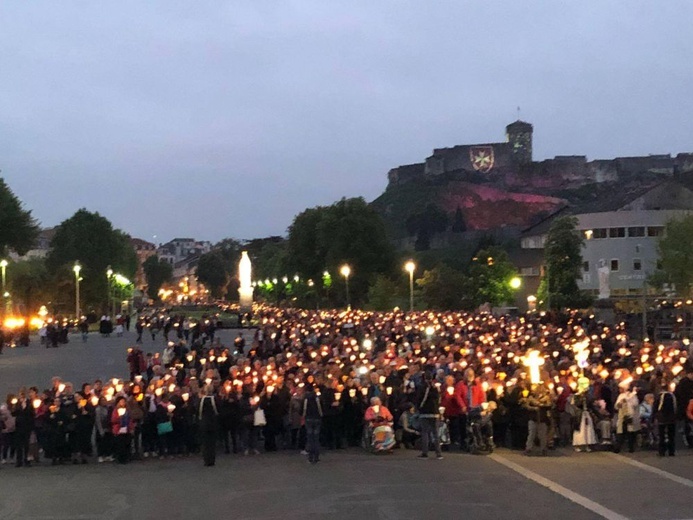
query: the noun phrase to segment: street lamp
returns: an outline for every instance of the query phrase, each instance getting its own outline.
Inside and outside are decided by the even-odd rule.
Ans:
[[[416,266],[413,260],[410,260],[405,263],[404,269],[409,273],[409,279],[410,301],[410,312],[414,311],[414,300],[413,289],[414,291],[413,277]]]
[[[108,284],[108,300],[107,311],[113,309],[111,313],[112,315],[116,314],[114,309],[115,305],[114,299],[112,293],[112,278],[114,273],[110,265],[109,265],[106,272],[107,276]]]
[[[6,259],[2,259],[1,261],[0,259],[0,265],[2,277],[2,293],[4,298],[6,298],[5,304],[6,302],[5,308],[7,304],[7,298],[8,297],[4,296],[6,292],[6,269],[8,265],[8,261]],[[7,309],[5,309],[6,313]]]
[[[516,290],[520,288],[522,284],[522,282],[521,278],[516,276],[511,279],[509,283],[510,287],[514,290]]]
[[[346,291],[346,297],[347,309],[350,309],[349,282],[349,277],[351,273],[351,269],[348,264],[344,264],[340,269],[340,274],[345,277]]]
[[[76,320],[79,320],[80,316],[80,300],[79,283],[81,279],[80,276],[80,272],[82,268],[79,262],[75,262],[73,269],[75,276],[75,310]]]

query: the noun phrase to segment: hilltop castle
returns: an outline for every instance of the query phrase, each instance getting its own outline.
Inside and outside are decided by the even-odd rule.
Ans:
[[[432,154],[422,163],[399,166],[388,171],[388,188],[408,183],[414,180],[430,178],[453,172],[461,175],[457,179],[475,182],[489,182],[499,187],[525,192],[540,189],[570,189],[593,183],[617,182],[625,175],[645,172],[657,175],[668,176],[693,170],[693,153],[681,153],[673,157],[667,154],[588,161],[585,155],[559,156],[535,163],[532,156],[533,126],[529,123],[518,120],[506,126],[506,142],[476,144],[434,149]]]

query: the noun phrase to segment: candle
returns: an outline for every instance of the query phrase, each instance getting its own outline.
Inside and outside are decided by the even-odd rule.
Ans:
[[[454,393],[454,387],[450,386],[448,386],[447,389],[447,393],[452,396]]]
[[[362,391],[363,396],[367,396],[368,394],[368,389],[367,387],[363,387],[361,391]]]
[[[182,396],[183,401],[186,402],[187,402],[189,398],[189,394],[187,393],[183,393]]]
[[[65,390],[65,384],[61,383],[58,386],[58,392],[61,393]]]
[[[373,408],[374,413],[377,415],[378,415],[380,410],[380,406],[378,405],[374,405]]]
[[[379,381],[380,384],[384,384],[386,380],[386,377],[384,376],[380,376]]]
[[[391,395],[393,390],[391,386],[390,388],[389,385],[386,389],[386,391],[387,395]]]
[[[356,396],[356,389],[353,389],[353,388],[349,390],[349,395],[352,399],[353,398]]]
[[[176,406],[173,404],[169,404],[167,407],[168,412],[171,413],[175,410]]]
[[[339,401],[341,398],[341,394],[340,392],[336,392],[335,395],[335,401]]]
[[[120,417],[121,417],[125,414],[126,410],[123,408],[118,408],[117,412]]]
[[[38,399],[34,399],[32,404],[35,409],[37,409],[41,406],[42,402],[41,400],[37,398]]]
[[[176,385],[174,384],[170,384],[168,388],[168,391],[171,393],[175,391]]]

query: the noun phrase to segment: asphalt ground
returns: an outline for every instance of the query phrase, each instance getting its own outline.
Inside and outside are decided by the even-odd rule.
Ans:
[[[417,459],[414,451],[397,450],[391,455],[377,456],[355,449],[323,453],[321,462],[312,467],[301,454],[289,451],[255,456],[219,455],[215,468],[203,467],[201,457],[134,462],[124,466],[110,463],[52,467],[42,463],[26,469],[0,465],[0,519],[146,519],[150,518],[321,519],[540,519],[681,520],[693,517],[693,451],[679,451],[676,457],[658,458],[652,451],[623,455],[599,452],[576,453],[568,449],[551,452],[548,458],[529,456],[501,449],[489,457],[447,452],[443,460]],[[125,354],[135,334],[123,338],[91,336],[85,345],[77,338],[57,349],[39,348],[36,341],[27,349],[6,350],[0,358],[0,392],[5,393],[23,384],[47,385],[52,375],[60,375],[76,384],[99,377],[126,377]],[[163,341],[158,337],[156,345],[145,339],[144,352],[163,349]],[[236,331],[221,331],[223,343],[236,336]]]

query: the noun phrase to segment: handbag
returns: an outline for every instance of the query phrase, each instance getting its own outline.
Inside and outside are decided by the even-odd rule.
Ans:
[[[173,426],[171,421],[166,421],[168,422],[158,423],[157,426],[157,431],[158,435],[164,435],[173,432]]]
[[[262,408],[258,408],[254,413],[253,424],[255,426],[264,426],[268,423],[266,423],[266,419],[264,411]]]

